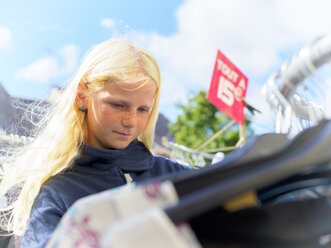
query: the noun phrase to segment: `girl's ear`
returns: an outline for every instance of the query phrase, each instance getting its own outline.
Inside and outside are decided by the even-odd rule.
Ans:
[[[75,100],[78,107],[82,110],[86,110],[88,105],[88,98],[87,96],[88,88],[86,83],[82,81],[80,81],[77,90],[76,98]]]

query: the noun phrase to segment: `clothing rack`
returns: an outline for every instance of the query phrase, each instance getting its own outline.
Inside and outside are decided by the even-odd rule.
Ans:
[[[328,63],[331,59],[331,34],[329,34],[318,38],[309,44],[303,47],[297,54],[293,55],[292,59],[283,63],[279,71],[272,74],[263,87],[262,92],[266,99],[273,113],[273,116],[275,120],[275,126],[276,132],[288,133],[294,136],[305,128],[316,124],[316,123],[324,118],[328,118],[328,114],[324,106],[319,105],[311,99],[308,98],[300,93],[300,88],[307,88],[304,80],[316,74],[319,68]],[[314,84],[310,87],[317,88]]]

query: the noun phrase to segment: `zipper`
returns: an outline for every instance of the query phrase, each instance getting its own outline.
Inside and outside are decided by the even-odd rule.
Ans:
[[[129,173],[124,173],[124,176],[127,184],[131,183],[133,180]]]

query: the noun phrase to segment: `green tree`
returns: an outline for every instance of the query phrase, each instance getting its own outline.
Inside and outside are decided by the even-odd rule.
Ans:
[[[206,99],[206,95],[204,91],[199,91],[197,95],[189,99],[187,105],[179,104],[176,106],[182,110],[183,114],[178,116],[176,122],[170,124],[170,131],[174,137],[176,143],[180,144],[193,149],[200,147],[205,142],[214,134],[221,129],[231,121],[229,117],[216,108],[213,104]],[[218,137],[204,149],[215,149],[225,147],[233,146],[239,141],[239,129],[238,125],[233,125],[230,129]],[[249,121],[246,121],[246,135],[249,136],[253,135],[253,131],[249,127]]]

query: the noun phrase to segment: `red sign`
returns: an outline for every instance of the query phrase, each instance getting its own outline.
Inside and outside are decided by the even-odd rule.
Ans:
[[[218,50],[213,74],[210,87],[207,95],[207,99],[212,103],[219,109],[226,114],[231,118],[241,125],[243,125],[245,120],[244,113],[244,104],[242,100],[246,94],[248,83],[248,78],[228,59]]]

